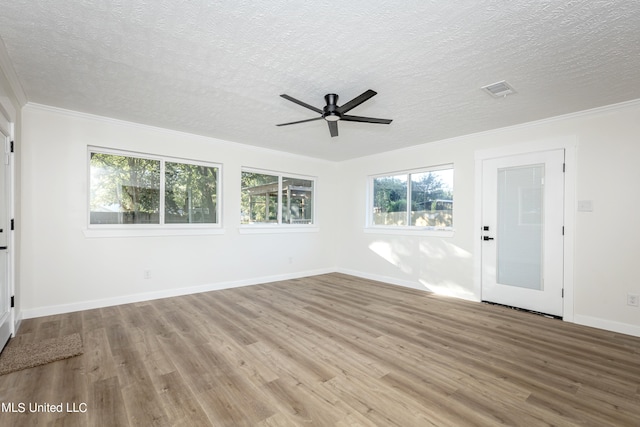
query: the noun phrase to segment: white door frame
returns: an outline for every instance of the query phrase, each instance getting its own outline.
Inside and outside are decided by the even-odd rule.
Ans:
[[[3,133],[8,136],[10,141],[15,141],[15,131],[16,111],[9,99],[4,96],[0,98],[0,127]],[[15,265],[17,256],[15,234],[10,227],[7,227],[8,231],[7,242],[7,274],[9,298],[15,296]],[[9,161],[9,171],[8,178],[9,193],[7,196],[8,209],[7,210],[8,220],[15,218],[15,197],[16,185],[15,154],[12,152],[8,153]],[[12,338],[16,334],[20,321],[20,316],[17,315],[17,307],[12,307],[10,311],[9,319],[10,323],[10,331]],[[2,154],[4,154],[4,147],[1,147]],[[5,344],[3,342],[0,346]]]
[[[573,276],[574,254],[574,242],[576,195],[576,159],[577,137],[572,135],[555,138],[545,139],[475,151],[475,184],[474,247],[474,295],[477,301],[481,301],[482,269],[481,255],[482,251],[481,239],[482,233],[482,195],[483,161],[487,159],[559,149],[565,149],[565,194],[564,225],[565,229],[564,240],[564,269],[563,278],[564,284],[563,321],[574,322],[574,285]]]

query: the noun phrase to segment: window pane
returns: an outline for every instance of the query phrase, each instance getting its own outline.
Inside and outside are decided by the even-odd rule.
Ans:
[[[212,224],[217,223],[217,186],[218,168],[212,167],[181,163],[165,162],[165,223],[203,223]]]
[[[294,224],[313,224],[313,219],[312,217],[313,209],[312,203],[313,199],[313,181],[304,179],[283,177],[282,186],[282,219],[283,223]]]
[[[373,180],[373,225],[407,225],[407,174],[403,175],[379,177]]]
[[[241,224],[264,223],[277,223],[278,183],[278,176],[249,172],[242,172],[241,185],[242,185],[241,196]]]
[[[453,169],[433,171],[411,174],[411,225],[426,227],[453,227]]]
[[[90,164],[90,224],[159,224],[160,184],[160,164],[159,160],[154,160],[101,153],[91,153]]]

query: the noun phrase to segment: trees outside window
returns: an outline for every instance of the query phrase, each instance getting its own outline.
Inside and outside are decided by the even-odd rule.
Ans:
[[[314,223],[314,179],[307,177],[298,177],[281,174],[264,173],[259,171],[243,170],[241,178],[241,224],[271,224],[280,225],[285,224],[308,225]]]
[[[243,171],[241,181],[241,224],[270,223],[277,223],[278,219],[278,196],[279,180],[278,176],[254,172],[249,172]]]
[[[123,152],[91,150],[89,154],[89,167],[90,171],[89,186],[89,225],[102,225],[151,224],[157,225],[176,224],[219,224],[218,192],[220,167],[214,164],[180,161],[168,158],[154,158]]]
[[[436,228],[449,229],[453,227],[453,166],[447,166],[443,168],[429,169],[391,174],[371,177],[371,186],[370,225],[375,226],[394,226]]]
[[[172,162],[165,162],[165,223],[180,223],[185,224],[198,223],[217,224],[217,183],[218,167]]]

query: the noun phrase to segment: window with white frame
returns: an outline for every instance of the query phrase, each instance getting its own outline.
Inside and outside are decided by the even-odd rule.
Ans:
[[[440,230],[453,230],[453,165],[444,165],[436,167],[371,176],[369,180],[370,194],[368,212],[368,226],[373,227],[389,227]]]
[[[314,224],[314,196],[315,178],[249,169],[243,169],[241,176],[241,225],[310,225]]]
[[[209,163],[104,149],[89,148],[89,226],[98,226],[154,225],[159,226],[197,224],[208,226],[219,226],[220,210],[219,196],[220,180],[220,164]]]

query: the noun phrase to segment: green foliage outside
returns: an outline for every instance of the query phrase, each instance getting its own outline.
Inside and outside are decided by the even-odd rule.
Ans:
[[[217,168],[199,165],[165,162],[165,223],[216,223]]]
[[[277,222],[277,206],[278,176],[249,172],[242,172],[241,179],[241,223],[246,224],[254,222]]]
[[[438,171],[380,177],[374,179],[373,198],[374,224],[383,225],[389,224],[400,225],[406,225],[407,214],[410,214],[411,225],[443,225],[450,226],[452,209],[453,190],[445,181],[445,175],[450,182],[453,172],[449,170]],[[410,192],[410,210],[408,204],[408,188]]]
[[[101,153],[92,153],[90,162],[91,166],[90,207],[92,224],[101,223],[159,223],[160,181],[160,161],[154,160]]]
[[[313,220],[313,181],[301,178],[283,177],[280,185],[279,176],[250,172],[243,172],[241,179],[241,224],[260,223],[278,223],[278,193],[281,192],[281,222],[291,224],[311,224]]]
[[[161,162],[156,160],[102,153],[91,153],[90,206],[92,224],[142,224],[146,223],[159,224],[160,202],[160,184]],[[217,168],[183,163],[165,162],[165,203],[164,210],[166,223],[216,223]]]

